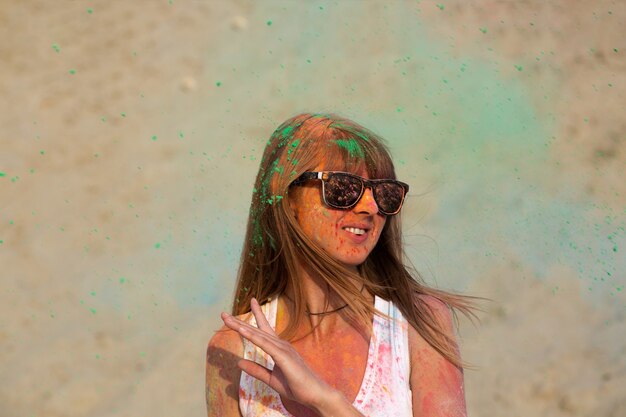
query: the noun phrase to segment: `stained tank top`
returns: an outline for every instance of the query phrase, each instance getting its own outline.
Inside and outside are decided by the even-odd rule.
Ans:
[[[390,318],[374,315],[373,326],[365,372],[359,391],[352,405],[364,415],[370,417],[412,417],[412,405],[409,381],[410,373],[410,364],[408,342],[408,324],[397,307],[391,302],[375,297],[375,308],[381,312],[387,314]],[[283,416],[294,417],[285,408],[277,392],[264,383],[242,372],[240,381],[239,398],[239,406],[243,417],[279,417]],[[270,369],[275,365],[272,358],[252,343],[244,339],[244,358],[258,363]],[[276,326],[277,297],[262,306],[262,310],[272,328]],[[256,326],[255,318],[250,314],[248,322]]]

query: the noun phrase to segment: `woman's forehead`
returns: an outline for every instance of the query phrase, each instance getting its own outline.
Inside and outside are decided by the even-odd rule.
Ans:
[[[360,142],[355,139],[349,138],[352,140],[342,140],[342,144],[355,142],[350,146],[345,146],[338,144],[336,139],[329,140],[324,145],[324,141],[314,143],[314,151],[311,156],[314,163],[318,162],[315,167],[311,167],[306,170],[313,171],[338,171],[347,172],[372,179],[385,178],[393,174],[393,169],[392,165],[389,167],[390,162],[387,155],[376,153],[377,150],[365,143]]]
[[[326,161],[322,161],[311,171],[335,171],[346,172],[360,176],[365,178],[369,178],[369,174],[364,161],[360,161],[355,163],[347,164],[349,163],[330,163]]]

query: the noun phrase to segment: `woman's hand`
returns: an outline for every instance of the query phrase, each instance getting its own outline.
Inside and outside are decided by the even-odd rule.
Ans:
[[[237,363],[240,369],[270,386],[284,399],[292,400],[315,410],[323,406],[323,399],[331,395],[334,390],[314,374],[290,343],[279,338],[271,327],[262,311],[257,300],[253,298],[251,302],[251,309],[257,323],[258,328],[242,321],[226,313],[222,313],[222,318],[226,326],[236,331],[242,336],[259,347],[273,358],[274,368],[270,370],[250,360],[242,359]]]
[[[242,359],[238,362],[238,366],[246,373],[262,381],[280,394],[281,398],[295,401],[316,411],[321,415],[333,415],[336,408],[340,403],[347,403],[342,395],[318,377],[307,365],[302,358],[289,342],[279,338],[270,326],[257,301],[253,298],[251,302],[251,309],[258,325],[258,328],[242,321],[226,313],[222,313],[222,318],[226,326],[234,330],[271,356],[275,364],[272,371],[250,360]]]

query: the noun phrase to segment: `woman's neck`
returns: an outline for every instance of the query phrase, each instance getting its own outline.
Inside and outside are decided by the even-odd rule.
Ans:
[[[330,288],[323,279],[312,274],[302,268],[301,272],[296,279],[297,279],[303,290],[305,309],[305,316],[301,326],[302,333],[298,330],[298,334],[305,334],[310,333],[314,329],[313,334],[320,337],[334,330],[339,326],[346,324],[345,309],[346,304],[340,296]],[[282,306],[286,311],[289,317],[295,313],[295,301],[296,297],[293,285],[290,281],[282,298]]]

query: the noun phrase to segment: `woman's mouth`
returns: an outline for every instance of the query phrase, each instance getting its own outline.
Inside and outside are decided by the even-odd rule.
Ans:
[[[345,227],[344,230],[358,236],[364,235],[366,232],[366,230],[364,229],[353,227]]]

